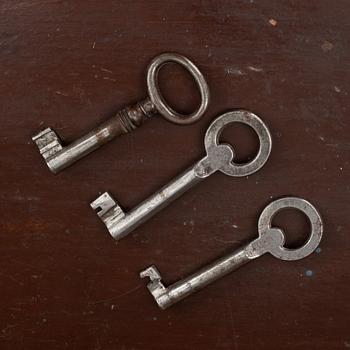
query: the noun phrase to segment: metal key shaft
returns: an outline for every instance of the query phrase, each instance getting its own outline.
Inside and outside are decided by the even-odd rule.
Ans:
[[[209,90],[206,82],[202,74],[199,70],[190,60],[183,56],[173,53],[165,53],[155,58],[148,67],[147,79],[148,91],[149,97],[135,104],[123,108],[112,117],[88,133],[69,145],[63,146],[58,134],[50,128],[43,130],[32,138],[46,162],[49,168],[52,172],[57,173],[113,139],[123,134],[129,133],[144,123],[144,121],[157,114],[161,115],[166,119],[177,124],[189,124],[197,121],[204,113],[208,107],[209,99]],[[158,73],[161,66],[169,62],[174,62],[179,64],[189,71],[195,80],[201,95],[201,103],[197,110],[189,115],[181,115],[169,107],[159,91],[158,82]]]
[[[202,268],[195,273],[167,287],[163,285],[161,276],[156,266],[152,265],[140,273],[141,278],[149,277],[151,282],[147,286],[160,308],[165,309],[175,303],[201,289],[242,266],[251,260],[256,258],[258,256],[250,256],[251,248],[250,244],[243,248],[239,249],[233,253],[221,258]]]
[[[128,213],[126,214],[107,191],[91,203],[91,207],[96,210],[98,215],[106,226],[113,238],[118,240],[125,236],[138,226],[154,215],[187,190],[202,180],[206,178],[218,170],[228,175],[236,177],[245,176],[253,173],[262,167],[268,159],[271,149],[271,137],[269,131],[264,123],[257,116],[250,112],[246,111],[229,112],[217,118],[209,127],[206,133],[205,140],[206,156],[168,184],[152,195]],[[237,164],[232,162],[234,156],[234,152],[231,146],[226,144],[219,144],[219,137],[222,130],[226,125],[234,122],[238,122],[246,124],[253,128],[258,135],[260,142],[260,147],[257,155],[253,160],[245,164]]]
[[[49,127],[32,138],[37,145],[50,170],[54,173],[56,173],[64,169],[118,136],[131,132],[143,123],[148,118],[156,113],[156,109],[149,98],[134,105],[125,108],[118,112],[112,117],[85,135],[70,144],[66,146],[62,146],[62,142],[56,132]]]
[[[149,197],[131,211],[126,214],[107,191],[90,204],[92,208],[96,210],[98,215],[105,224],[110,233],[114,239],[118,240],[122,238],[146,221],[193,186],[208,176],[214,171],[200,172],[204,159],[174,179],[169,183],[154,194]]]
[[[270,253],[277,258],[284,260],[297,260],[305,257],[313,252],[317,247],[321,239],[323,230],[323,225],[320,216],[315,208],[308,202],[302,199],[293,197],[286,197],[273,202],[265,208],[260,217],[258,227],[259,237],[251,242],[232,253],[227,255],[204,267],[195,273],[167,287],[164,286],[161,280],[161,276],[157,268],[153,265],[149,267],[140,273],[141,278],[149,277],[150,281],[147,286],[160,308],[164,309],[188,296],[198,291],[211,283],[266,253]],[[297,249],[288,249],[284,247],[285,237],[283,231],[277,228],[271,228],[271,222],[274,215],[283,208],[295,208],[304,212],[309,218],[311,225],[311,233],[307,242],[301,247]]]

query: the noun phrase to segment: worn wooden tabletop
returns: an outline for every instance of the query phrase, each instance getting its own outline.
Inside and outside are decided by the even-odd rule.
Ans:
[[[121,349],[125,350],[286,349],[350,349],[350,252],[349,248],[350,108],[350,2],[345,0],[273,1],[268,0],[224,1],[0,0],[0,7],[0,190],[0,349]],[[199,123],[189,126],[176,126],[159,117],[150,120],[141,128],[112,142],[55,177],[49,172],[31,140],[32,135],[48,126],[55,128],[67,143],[84,134],[124,105],[146,96],[146,68],[152,58],[165,51],[179,52],[191,58],[205,74],[211,90],[211,107]],[[218,173],[197,186],[117,244],[88,205],[100,193],[108,189],[128,211],[204,154],[203,137],[209,122],[220,113],[237,108],[252,110],[268,124],[273,136],[273,149],[270,159],[263,169],[247,178],[231,178]],[[325,225],[324,239],[316,253],[298,262],[285,262],[266,255],[165,311],[159,310],[138,273],[152,263],[158,266],[167,285],[256,237],[258,215],[270,201],[285,195],[301,196],[312,202],[321,212]],[[199,102],[194,83],[181,69],[170,64],[161,71],[161,88],[168,100],[180,110],[189,111]],[[300,244],[308,235],[308,223],[301,214],[285,210],[274,221],[286,230],[290,247]],[[234,145],[241,161],[256,151],[256,138],[247,128],[229,127],[222,137]]]

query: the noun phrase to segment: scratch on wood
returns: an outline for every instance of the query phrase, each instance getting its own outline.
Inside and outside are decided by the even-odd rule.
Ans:
[[[141,284],[123,293],[111,298],[107,299],[99,300],[90,304],[94,305],[109,302],[120,298],[130,294],[141,288],[143,285]]]

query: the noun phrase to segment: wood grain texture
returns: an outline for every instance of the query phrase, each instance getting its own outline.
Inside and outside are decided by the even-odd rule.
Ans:
[[[30,349],[198,350],[213,349],[350,349],[350,285],[349,272],[350,120],[350,2],[345,0],[273,1],[268,0],[232,1],[194,1],[0,0],[0,216],[0,346],[1,350]],[[164,51],[178,52],[191,58],[201,69],[207,78],[212,95],[209,111],[199,123],[183,128],[156,117],[133,133],[110,143],[57,176],[49,172],[31,140],[33,134],[48,126],[55,128],[66,142],[70,142],[104,120],[119,108],[146,96],[146,66],[153,57]],[[271,158],[262,170],[248,178],[235,179],[219,174],[210,177],[116,245],[88,205],[101,191],[110,190],[125,209],[131,208],[203,155],[203,138],[206,128],[214,117],[232,108],[245,108],[258,114],[271,128],[274,143]],[[153,263],[159,267],[166,283],[171,283],[254,237],[260,212],[273,199],[284,195],[295,195],[308,199],[321,211],[325,224],[325,235],[318,253],[298,262],[288,263],[266,256],[219,281],[166,311],[159,310],[138,275],[139,271]],[[181,109],[190,110],[197,101],[192,81],[181,70],[170,67],[162,71],[161,84],[170,101]],[[287,213],[276,220],[298,240],[297,230],[307,226],[302,217]],[[254,147],[254,139],[234,130],[236,146],[250,153]]]

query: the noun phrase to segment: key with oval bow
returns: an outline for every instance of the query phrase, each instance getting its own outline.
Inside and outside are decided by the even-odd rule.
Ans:
[[[55,131],[50,128],[44,130],[32,137],[49,168],[54,173],[59,172],[118,136],[132,131],[141,125],[147,119],[157,114],[174,123],[183,125],[193,123],[200,119],[207,109],[209,101],[209,89],[204,77],[194,63],[187,58],[181,55],[173,53],[165,53],[156,57],[149,66],[147,73],[148,97],[137,103],[124,108],[118,112],[114,116],[103,123],[93,130],[67,146],[63,146],[59,137]],[[183,115],[177,112],[168,105],[160,93],[158,85],[158,71],[165,63],[174,62],[184,67],[193,77],[199,89],[201,97],[201,102],[196,111],[188,115]]]

